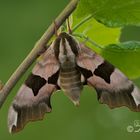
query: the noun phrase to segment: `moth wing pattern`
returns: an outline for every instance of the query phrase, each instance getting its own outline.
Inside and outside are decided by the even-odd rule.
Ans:
[[[26,124],[30,121],[34,121],[38,120],[43,119],[44,116],[46,112],[50,112],[51,111],[51,107],[50,100],[52,93],[57,90],[57,86],[55,84],[51,84],[48,82],[49,78],[53,77],[53,82],[57,82],[57,76],[56,74],[59,70],[59,64],[55,57],[54,51],[53,48],[53,43],[44,54],[42,54],[40,59],[37,63],[33,69],[32,73],[21,87],[18,92],[9,110],[8,119],[8,125],[10,133],[14,133],[19,131],[23,129]]]
[[[138,88],[119,70],[107,61],[87,47],[86,47],[84,43],[75,43],[70,36],[65,33],[62,33],[39,58],[37,63],[33,69],[32,72],[24,83],[19,90],[15,98],[10,107],[8,117],[8,122],[9,132],[13,133],[17,132],[23,129],[26,124],[30,121],[42,120],[46,112],[51,112],[51,105],[50,100],[52,93],[62,87],[62,81],[69,81],[63,83],[63,86],[67,84],[69,89],[75,89],[79,96],[83,86],[84,85],[88,85],[92,87],[96,90],[99,102],[105,104],[107,104],[110,108],[114,108],[123,106],[127,106],[129,108],[133,111],[140,111],[140,92]],[[71,59],[75,62],[69,64],[73,64],[74,67],[66,67],[66,65],[62,67],[64,57],[67,61]],[[70,44],[61,45],[61,39],[67,39]],[[72,84],[72,80],[68,80],[72,77],[75,80]],[[60,55],[62,55],[62,60],[60,63]],[[75,73],[70,75],[66,73]],[[71,85],[74,83],[73,88]],[[69,92],[73,94],[75,92]],[[72,59],[72,54],[74,54]]]
[[[90,49],[86,47],[82,42],[80,45],[80,52],[78,56],[77,57],[77,64],[79,67],[82,74],[83,75],[84,75],[86,82],[89,86],[94,87],[97,93],[98,99],[100,103],[107,104],[110,108],[114,108],[124,106],[126,106],[133,111],[140,111],[140,92],[138,88],[133,84],[133,82],[128,79],[121,71],[116,68],[111,64],[105,60],[99,55],[94,52]]]

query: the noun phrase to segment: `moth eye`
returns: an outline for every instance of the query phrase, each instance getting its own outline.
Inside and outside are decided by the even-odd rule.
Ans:
[[[32,89],[34,96],[37,96],[40,89],[46,84],[46,80],[45,79],[40,77],[40,76],[32,74],[31,75],[30,74],[28,78],[25,82],[25,83],[28,87]]]
[[[110,83],[110,77],[114,70],[114,66],[107,62],[107,61],[103,61],[105,62],[103,63],[96,68],[94,72],[95,75],[100,77],[104,79],[107,83]]]

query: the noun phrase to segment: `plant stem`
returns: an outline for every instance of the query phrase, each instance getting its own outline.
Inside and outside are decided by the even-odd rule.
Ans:
[[[85,39],[87,41],[94,46],[100,49],[103,49],[103,47],[98,44],[87,36],[86,36],[83,34],[73,34],[73,35],[78,37],[81,38]]]
[[[12,75],[4,86],[0,92],[0,108],[1,108],[4,102],[8,96],[10,92],[13,88],[20,78],[27,70],[38,56],[44,49],[44,48],[53,35],[55,31],[54,24],[52,23],[45,33],[42,36],[37,42],[32,50],[20,65],[17,69]],[[71,1],[57,18],[56,17],[55,23],[57,24],[57,28],[59,28],[63,23],[75,9],[77,5],[79,0],[71,0]]]
[[[85,18],[81,21],[79,21],[81,22],[74,26],[74,27],[72,31],[73,32],[75,32],[81,25],[85,23],[89,20],[95,15],[93,14],[91,15],[90,15]]]

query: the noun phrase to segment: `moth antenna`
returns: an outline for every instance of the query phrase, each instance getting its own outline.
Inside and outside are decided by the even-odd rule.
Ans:
[[[58,27],[56,21],[54,21],[54,24],[55,36],[58,37]]]
[[[66,20],[67,22],[66,21],[67,25],[67,29],[69,34],[73,34],[72,33],[70,22],[70,20],[69,18]]]

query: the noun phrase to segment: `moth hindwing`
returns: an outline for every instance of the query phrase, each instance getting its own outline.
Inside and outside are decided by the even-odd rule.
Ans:
[[[25,124],[30,121],[38,120],[43,119],[45,113],[51,111],[51,105],[50,100],[52,93],[60,89],[66,94],[75,105],[79,105],[80,95],[84,85],[88,85],[94,88],[97,92],[97,96],[100,103],[106,104],[111,108],[126,106],[134,111],[140,111],[140,94],[139,90],[123,73],[90,49],[83,43],[79,43],[75,38],[68,34],[63,32],[55,39],[47,50],[42,54],[41,58],[34,67],[32,72],[24,83],[19,90],[9,110],[8,121],[9,131],[14,133],[19,131],[24,128]]]

